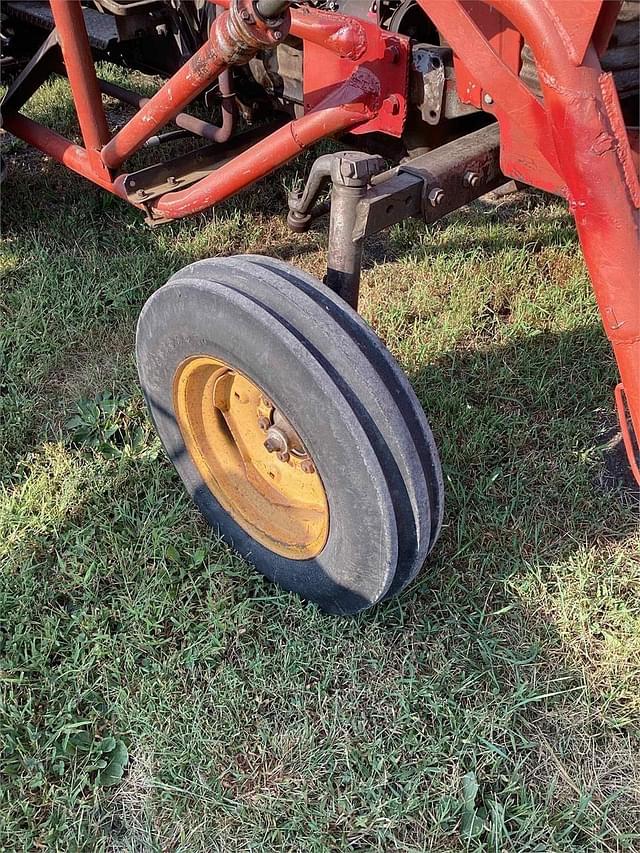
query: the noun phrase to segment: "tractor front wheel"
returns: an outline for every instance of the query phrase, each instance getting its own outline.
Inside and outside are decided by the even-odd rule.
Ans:
[[[318,282],[277,261],[250,256],[200,261],[178,272],[146,302],[139,320],[136,345],[139,375],[151,416],[174,466],[205,518],[267,577],[331,613],[353,614],[400,590],[418,572],[437,536],[442,515],[442,482],[437,454],[424,414],[404,376],[384,346],[352,310]]]

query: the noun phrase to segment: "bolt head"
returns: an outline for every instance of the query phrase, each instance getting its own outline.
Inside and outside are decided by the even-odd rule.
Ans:
[[[480,178],[479,174],[470,170],[466,171],[463,177],[463,182],[465,186],[471,187],[475,187],[479,182]]]
[[[385,167],[385,163],[382,157],[375,155],[370,155],[363,152],[354,152],[346,151],[335,155],[336,160],[334,165],[340,177],[350,180],[365,181],[370,177],[383,171]]]
[[[428,195],[428,199],[431,205],[435,207],[439,205],[443,201],[444,197],[444,190],[439,187],[435,187],[430,191]]]
[[[281,40],[283,35],[281,31],[277,30],[276,29],[273,33],[273,38],[277,41]]]
[[[270,423],[269,419],[264,416],[258,417],[258,425],[261,431],[266,431],[269,429]]]
[[[250,17],[251,17],[249,11],[245,9],[243,9],[240,14],[241,19],[244,21],[249,21]]]
[[[483,97],[483,100],[485,104],[490,105],[494,102],[493,98],[489,93],[485,93]]]
[[[281,451],[277,453],[277,457],[279,461],[285,463],[289,461],[290,455],[287,451]]]
[[[271,437],[267,437],[264,443],[264,448],[270,453],[277,451],[280,445],[278,441]]]
[[[304,473],[311,474],[315,472],[315,468],[313,464],[310,459],[304,459],[301,463],[301,468]]]

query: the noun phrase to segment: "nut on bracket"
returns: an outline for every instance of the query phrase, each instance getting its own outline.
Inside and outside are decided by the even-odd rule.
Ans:
[[[444,199],[445,194],[443,189],[440,187],[434,187],[429,191],[428,196],[428,200],[433,207],[440,205]]]

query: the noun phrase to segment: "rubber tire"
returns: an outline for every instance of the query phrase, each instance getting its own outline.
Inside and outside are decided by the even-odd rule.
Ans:
[[[287,264],[258,256],[236,256],[196,262],[177,273],[171,280],[182,280],[193,275],[223,281],[264,304],[277,315],[285,318],[293,332],[302,335],[345,395],[363,423],[386,476],[393,502],[398,533],[398,564],[394,578],[385,596],[390,597],[396,594],[413,579],[422,567],[439,531],[442,518],[442,476],[435,444],[423,411],[401,369],[379,339],[350,307],[321,283]],[[436,512],[431,511],[432,501]]]
[[[323,308],[357,343],[361,351],[366,354],[385,387],[391,390],[412,438],[417,455],[422,464],[429,494],[430,516],[430,549],[434,546],[441,531],[444,515],[445,499],[443,473],[437,445],[424,411],[405,373],[384,344],[357,312],[340,297],[315,278],[277,259],[260,256],[246,255],[247,259],[260,266],[292,277],[292,282],[314,298]]]
[[[329,613],[350,614],[371,606],[384,596],[393,580],[398,558],[398,537],[393,504],[386,478],[368,436],[349,403],[310,348],[263,305],[231,287],[204,278],[174,278],[150,297],[141,313],[137,326],[136,349],[139,377],[152,420],[174,466],[204,517],[266,577],[311,601]],[[186,357],[206,353],[230,363],[261,387],[292,422],[311,454],[325,486],[330,512],[330,531],[324,548],[314,559],[300,561],[284,558],[258,543],[237,524],[210,492],[186,451],[173,409],[173,380],[177,368]]]

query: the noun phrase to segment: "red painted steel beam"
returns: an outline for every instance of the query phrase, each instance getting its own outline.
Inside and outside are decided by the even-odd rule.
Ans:
[[[636,439],[640,434],[640,230],[638,215],[640,188],[633,166],[633,159],[611,75],[603,73],[594,47],[588,47],[581,58],[553,11],[558,0],[485,0],[500,12],[523,34],[535,57],[543,95],[542,114],[528,111],[528,118],[539,130],[528,139],[510,135],[515,122],[523,119],[517,108],[522,94],[508,86],[502,87],[495,74],[495,64],[482,65],[484,36],[464,18],[465,12],[457,0],[418,0],[455,51],[465,62],[484,89],[492,93],[498,107],[495,112],[500,123],[503,162],[511,163],[543,154],[562,178],[606,332],[614,350]],[[544,188],[544,182],[536,180],[535,170],[531,169],[526,181]],[[553,150],[553,158],[549,156],[549,144]],[[510,150],[518,144],[520,151]]]
[[[65,66],[71,89],[79,123],[87,154],[95,172],[103,172],[106,179],[108,174],[98,153],[108,141],[110,137],[95,71],[80,0],[50,0],[51,11],[55,22]]]
[[[111,140],[102,150],[102,158],[105,164],[111,168],[117,168],[143,145],[146,140],[171,121],[196,97],[208,87],[226,67],[226,63],[209,41],[188,61],[182,66],[170,80],[166,82],[158,92],[144,104],[130,120]]]
[[[569,201],[607,336],[612,344],[636,437],[640,439],[640,223],[639,218],[640,190],[612,76],[603,73],[595,49],[588,48],[581,65],[574,65],[567,56],[566,46],[551,14],[540,14],[540,5],[530,0],[492,0],[523,34],[534,54],[559,164],[569,189]]]
[[[484,109],[494,114],[500,123],[501,145],[501,169],[505,175],[558,195],[566,195],[566,188],[559,170],[555,148],[550,137],[547,117],[544,107],[521,80],[496,54],[485,35],[458,0],[418,0],[420,5],[449,43],[456,55],[462,58],[465,67],[492,99],[491,107],[484,105]],[[467,101],[462,91],[461,100]]]
[[[288,15],[277,27],[273,27],[256,15],[250,0],[238,0],[231,8],[215,18],[211,28],[208,41],[186,62],[114,137],[103,149],[102,156],[104,163],[111,168],[117,168],[129,157],[143,145],[146,140],[174,118],[196,97],[201,94],[228,66],[245,63],[262,48],[278,43],[288,32]]]
[[[308,42],[315,43],[337,54],[338,56],[356,61],[363,56],[367,48],[367,35],[365,26],[356,18],[307,6],[302,6],[291,10],[291,34]]]
[[[152,212],[161,219],[175,219],[194,214],[223,201],[286,163],[302,151],[325,137],[344,132],[357,125],[369,120],[373,114],[364,102],[328,107],[308,114],[282,127],[191,187],[184,190],[165,194],[151,203]]]
[[[88,151],[82,147],[73,143],[54,131],[16,112],[3,118],[3,124],[4,128],[34,147],[44,152],[58,162],[85,178],[97,184],[101,187],[124,199],[129,200],[123,188],[111,180],[109,175],[102,167],[96,170]]]
[[[365,27],[355,18],[306,6],[290,9],[291,22],[289,31],[291,35],[322,46],[342,57],[357,61],[364,53],[367,46],[367,39]],[[228,10],[232,5],[231,0],[209,0],[212,4]]]
[[[363,88],[366,84],[378,94],[380,105],[371,121],[354,128],[353,134],[380,132],[401,138],[405,126],[408,110],[408,88],[411,53],[410,39],[405,36],[385,31],[371,21],[361,20],[308,7],[292,9],[292,32],[304,39],[303,62],[303,88],[305,113],[316,109],[330,92],[340,89],[345,80],[360,76]]]

